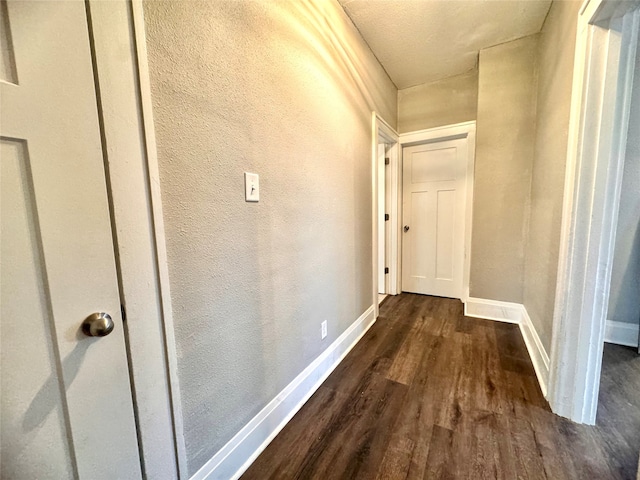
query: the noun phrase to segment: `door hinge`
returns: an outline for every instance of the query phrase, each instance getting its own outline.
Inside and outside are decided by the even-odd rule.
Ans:
[[[385,214],[384,219],[385,221],[389,221],[390,217],[389,218],[389,214]]]
[[[123,304],[121,304],[121,313],[122,321],[125,322],[126,322],[126,312],[125,308]]]
[[[389,165],[390,164],[390,160],[389,158],[385,158],[385,165]]]
[[[389,268],[387,267],[385,267],[384,272],[386,274],[390,273],[389,272]]]

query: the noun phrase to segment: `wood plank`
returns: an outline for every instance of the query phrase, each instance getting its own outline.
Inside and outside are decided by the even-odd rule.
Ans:
[[[422,314],[415,321],[409,333],[404,340],[387,373],[387,378],[394,381],[407,385],[411,383],[426,349],[428,346],[429,335],[428,331],[429,327],[429,323],[433,321],[433,317],[426,317]]]
[[[309,445],[318,440],[322,432],[334,419],[335,412],[345,403],[346,397],[338,392],[321,386],[296,416],[295,421],[289,422],[268,447],[277,451],[287,451],[287,456],[276,456],[260,455],[250,468],[254,478],[270,479],[275,480],[279,478],[294,478],[295,474],[307,457]]]
[[[317,440],[313,442],[304,461],[294,478],[361,478],[365,479],[374,477],[387,446],[390,435],[407,388],[397,382],[392,382],[377,374],[373,373],[362,386],[341,407],[334,418],[334,422],[323,430]]]

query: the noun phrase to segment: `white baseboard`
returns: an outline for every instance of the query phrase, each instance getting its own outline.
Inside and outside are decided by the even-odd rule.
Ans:
[[[526,309],[522,304],[469,297],[465,303],[464,311],[465,316],[518,324],[534,367],[535,372],[541,389],[544,396],[547,397],[547,388],[549,376],[549,356],[545,349],[531,320]]]
[[[520,324],[520,329],[529,353],[540,387],[546,399],[548,390],[547,391],[550,367],[549,366],[550,362],[548,353],[544,347],[524,305],[521,305],[522,309],[522,321]]]
[[[521,304],[484,299],[469,297],[464,305],[464,312],[465,316],[492,320],[519,324],[522,319],[522,310],[523,306]]]
[[[372,305],[318,357],[308,366],[252,419],[218,452],[192,476],[190,480],[218,480],[238,479],[326,379],[329,375],[375,322],[374,313],[374,305]]]
[[[606,320],[605,337],[605,342],[615,344],[633,347],[638,347],[639,324],[626,323],[610,320]]]

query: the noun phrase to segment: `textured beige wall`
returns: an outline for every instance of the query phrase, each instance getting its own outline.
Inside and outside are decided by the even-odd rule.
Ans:
[[[540,35],[538,57],[537,121],[535,141],[535,153],[532,176],[529,228],[525,252],[524,304],[545,348],[550,351],[558,261],[569,120],[577,19],[581,1],[557,1],[553,3]]]
[[[397,91],[336,1],[243,2],[218,0],[214,2],[148,1],[144,4],[174,321],[189,473],[193,474],[202,465],[372,304],[371,139],[371,110],[378,110],[389,123],[396,125]],[[260,174],[261,201],[256,204],[244,203],[243,171]],[[320,322],[328,319],[328,338],[320,340]]]
[[[434,82],[403,89],[398,91],[398,133],[403,133],[475,120],[477,112],[478,90],[478,71],[475,70],[464,74]]]
[[[480,298],[521,303],[523,294],[524,254],[532,161],[534,149],[536,108],[535,101],[536,86],[535,81],[537,35],[533,35],[480,51],[475,172],[470,287],[470,296]]]
[[[637,50],[636,67],[629,125],[628,137],[620,205],[613,264],[609,308],[607,319],[636,324],[640,323],[640,49]]]

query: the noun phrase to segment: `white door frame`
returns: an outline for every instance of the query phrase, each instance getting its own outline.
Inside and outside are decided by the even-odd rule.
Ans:
[[[378,191],[378,157],[377,152],[378,144],[383,143],[391,146],[388,152],[390,162],[388,172],[391,181],[386,183],[390,186],[389,198],[388,212],[390,216],[388,240],[386,248],[386,254],[389,270],[389,277],[386,282],[388,288],[387,294],[398,295],[398,263],[397,259],[399,227],[399,219],[397,171],[398,159],[397,152],[398,134],[387,122],[374,111],[372,115],[372,242],[373,301],[375,318],[378,318],[378,276],[379,268],[385,268],[378,265],[378,216],[379,212]]]
[[[555,301],[548,400],[554,412],[580,423],[595,424],[614,247],[616,227],[625,154],[640,12],[627,13],[640,7],[640,0],[625,2],[602,0],[587,0],[579,12],[572,93],[558,276]]]
[[[471,258],[470,259],[471,245],[472,223],[473,197],[475,150],[476,120],[455,124],[400,134],[399,139],[399,157],[398,168],[401,173],[403,164],[402,151],[404,147],[439,141],[468,138],[468,153],[466,177],[465,225],[463,281],[462,302],[466,302],[469,297],[469,285]],[[400,241],[400,248],[398,253],[399,265],[401,265],[402,245]],[[400,174],[399,195],[402,196],[402,177]],[[400,201],[399,214],[401,219],[402,209]],[[400,272],[399,280],[402,278]]]
[[[386,144],[380,142],[378,146],[377,171],[378,177],[378,188],[377,192],[378,198],[378,233],[377,237],[378,243],[378,274],[377,285],[379,294],[388,294],[388,274],[385,274],[383,269],[386,265],[387,261],[387,252],[388,244],[386,232],[387,230],[385,223],[384,216],[386,209],[386,193],[387,189],[385,183],[387,175],[385,171],[386,169],[385,161],[386,155]]]
[[[126,328],[127,350],[142,465],[145,478],[187,478],[186,461],[176,370],[176,357],[170,298],[157,158],[153,122],[142,5],[140,0],[88,0],[87,8],[98,105],[116,253],[121,301],[126,311]]]

